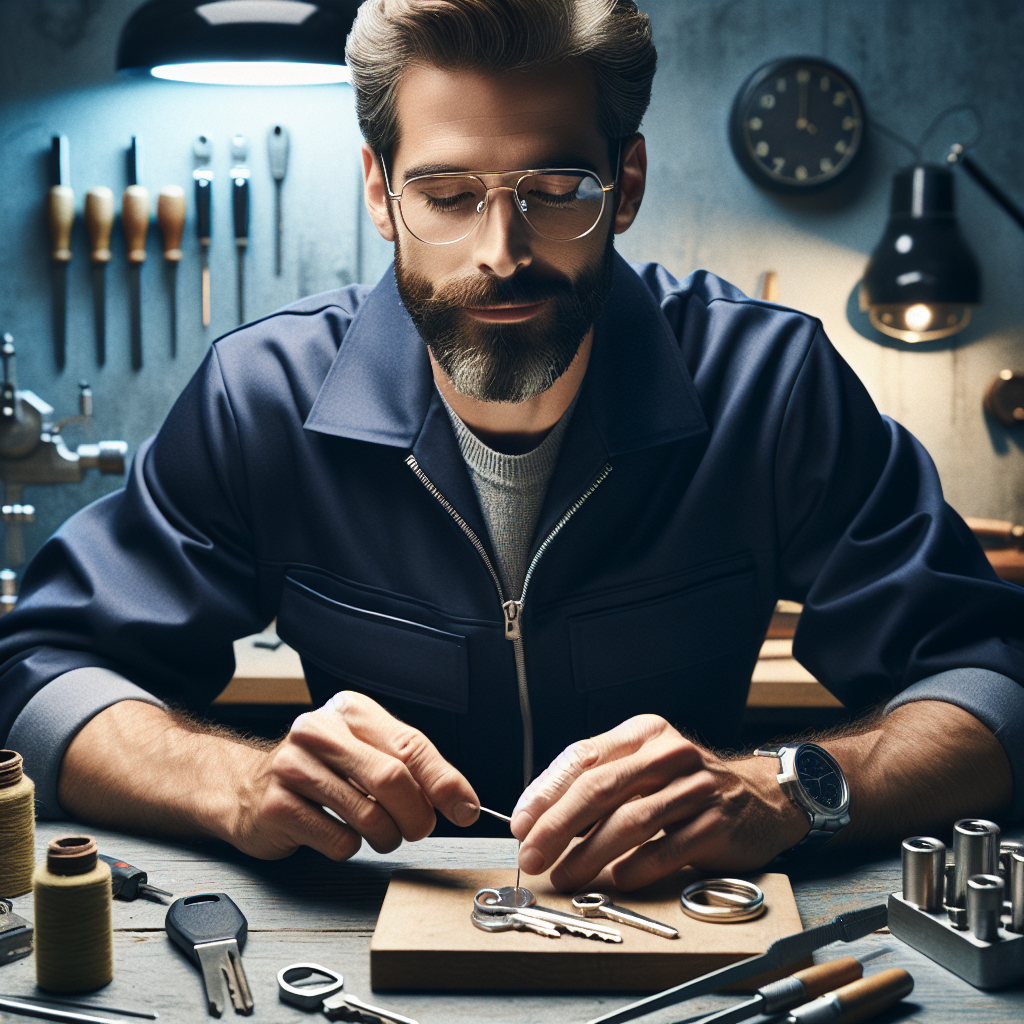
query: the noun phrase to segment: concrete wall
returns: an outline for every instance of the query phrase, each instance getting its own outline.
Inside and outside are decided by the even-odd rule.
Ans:
[[[74,411],[79,377],[88,378],[96,395],[95,425],[67,430],[69,442],[124,437],[133,448],[156,428],[211,343],[236,323],[235,259],[226,180],[229,138],[239,131],[250,138],[253,200],[247,315],[255,318],[299,296],[357,280],[376,281],[391,256],[359,208],[356,124],[347,86],[262,90],[197,86],[116,77],[112,70],[119,29],[140,0],[0,0],[0,329],[16,335],[20,381],[66,414]],[[645,209],[619,248],[631,259],[657,259],[679,276],[706,267],[751,292],[762,270],[778,271],[783,303],[817,314],[883,410],[901,420],[923,440],[937,461],[950,500],[962,513],[1024,519],[1024,455],[1021,435],[988,422],[981,411],[981,392],[1001,367],[1024,365],[1024,234],[966,177],[958,181],[961,221],[982,265],[986,297],[968,332],[949,342],[917,347],[885,342],[848,311],[848,301],[885,223],[891,175],[909,159],[897,145],[875,132],[855,179],[813,199],[782,199],[759,190],[738,168],[727,145],[726,122],[733,95],[749,73],[768,59],[791,54],[820,55],[838,64],[859,84],[870,117],[914,139],[938,112],[952,104],[973,103],[983,115],[985,132],[974,156],[1023,203],[1024,145],[1021,118],[1024,78],[1024,2],[1020,0],[640,0],[653,19],[661,64],[645,129],[652,159]],[[158,231],[152,230],[145,270],[144,369],[129,369],[125,244],[117,231],[108,280],[108,361],[103,369],[95,367],[87,238],[81,221],[75,226],[67,369],[57,375],[52,358],[48,245],[44,219],[47,151],[51,133],[70,137],[72,180],[80,204],[88,187],[105,183],[119,195],[124,186],[124,151],[133,133],[143,139],[143,180],[154,196],[164,184],[183,184],[191,200],[192,140],[205,132],[215,143],[214,314],[210,329],[200,326],[198,250],[190,217],[179,281],[179,352],[169,359],[167,288]],[[117,479],[94,476],[82,485],[29,489],[25,498],[39,507],[38,522],[26,531],[30,551],[79,506],[119,485]],[[266,133],[277,122],[291,129],[292,155],[285,187],[285,268],[282,277],[273,275],[273,186],[267,162]],[[975,127],[967,114],[941,125],[925,154],[934,161]]]

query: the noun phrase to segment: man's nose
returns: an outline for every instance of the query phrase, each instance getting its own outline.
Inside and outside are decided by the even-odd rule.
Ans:
[[[532,263],[530,228],[517,206],[518,201],[515,192],[511,188],[499,187],[488,191],[481,222],[471,236],[475,266],[482,271],[498,277],[508,277]]]

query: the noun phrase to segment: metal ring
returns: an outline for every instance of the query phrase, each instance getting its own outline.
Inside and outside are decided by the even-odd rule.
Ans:
[[[733,878],[710,878],[692,883],[685,888],[680,898],[684,913],[697,920],[724,923],[731,923],[749,920],[760,916],[765,910],[763,890],[751,882]]]
[[[277,975],[280,1000],[305,1010],[321,1010],[324,999],[343,988],[344,980],[341,974],[314,963],[297,963],[281,969]],[[306,981],[315,977],[324,978],[323,984],[296,986],[293,982]]]

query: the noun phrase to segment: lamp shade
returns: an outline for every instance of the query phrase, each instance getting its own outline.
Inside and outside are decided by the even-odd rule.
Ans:
[[[116,65],[118,71],[150,73],[157,77],[187,81],[245,85],[316,84],[348,80],[344,49],[360,0],[154,0],[150,0],[135,11],[123,27],[118,47]]]
[[[955,210],[953,174],[948,168],[917,164],[894,175],[889,222],[861,280],[860,309],[868,311],[873,325],[884,334],[910,342],[930,341],[957,333],[969,324],[972,307],[981,302],[981,284],[978,264],[959,228]]]

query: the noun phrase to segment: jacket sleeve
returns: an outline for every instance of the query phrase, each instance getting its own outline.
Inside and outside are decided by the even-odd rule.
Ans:
[[[781,428],[776,457],[776,492],[781,594],[805,604],[794,640],[794,655],[849,708],[856,711],[884,703],[890,708],[918,699],[945,700],[965,708],[991,728],[1006,750],[1014,774],[1014,816],[1024,816],[1024,589],[997,578],[969,528],[943,498],[937,471],[923,446],[900,425],[879,415],[862,385],[818,328],[794,381]]]
[[[73,516],[48,540],[26,571],[17,608],[0,622],[0,739],[6,738],[23,708],[53,680],[101,689],[89,700],[106,707],[101,679],[118,691],[125,679],[154,699],[190,709],[204,709],[228,683],[234,670],[232,639],[260,630],[273,617],[273,608],[259,600],[244,471],[231,404],[214,347],[175,405],[158,434],[138,449],[125,488],[96,502]]]

